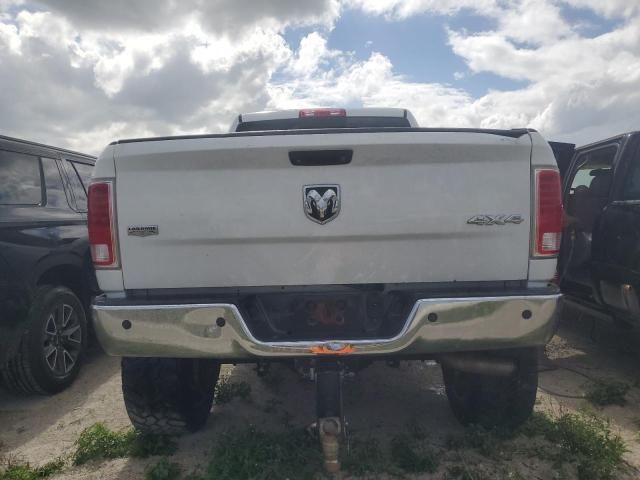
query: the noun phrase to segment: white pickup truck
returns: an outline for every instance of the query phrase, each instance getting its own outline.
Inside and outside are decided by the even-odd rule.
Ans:
[[[275,361],[292,364],[318,381],[318,419],[342,418],[339,399],[341,377],[376,360],[434,360],[440,363],[453,414],[463,423],[518,424],[530,415],[537,391],[537,353],[552,335],[560,294],[554,280],[562,226],[560,179],[553,153],[541,135],[530,129],[496,130],[417,127],[412,115],[404,109],[310,109],[238,115],[230,133],[122,140],[111,143],[99,156],[89,190],[89,230],[91,249],[102,294],[94,303],[95,330],[103,347],[111,355],[122,356],[123,396],[134,426],[150,432],[176,433],[198,429],[207,420],[221,363],[256,362],[260,373]],[[324,433],[340,431],[341,424],[333,424]]]

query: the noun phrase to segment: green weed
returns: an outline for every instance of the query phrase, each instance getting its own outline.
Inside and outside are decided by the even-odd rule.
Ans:
[[[478,467],[471,466],[465,465],[455,465],[447,468],[446,479],[457,480],[494,480],[494,477],[489,475],[483,470]]]
[[[280,392],[282,386],[285,380],[285,379],[281,374],[270,369],[266,374],[261,377],[262,382],[269,387],[272,391],[276,393]]]
[[[171,462],[165,457],[164,457],[155,464],[147,468],[145,472],[145,480],[176,480],[180,475],[180,468],[178,464]]]
[[[549,418],[541,414],[536,414],[522,430],[530,436],[540,435],[557,445],[565,455],[566,460],[576,463],[579,480],[607,480],[615,478],[617,472],[623,462],[622,456],[626,449],[624,442],[619,436],[612,433],[609,422],[602,419],[593,414],[585,412],[564,413],[556,418]]]
[[[506,441],[510,439],[515,435],[515,431],[506,429],[488,429],[479,425],[469,425],[465,430],[463,435],[459,436],[450,435],[445,440],[445,445],[448,450],[456,450],[464,448],[473,449],[487,458],[494,459],[504,458],[505,454],[510,450],[509,446]]]
[[[229,377],[222,377],[216,386],[214,399],[216,404],[226,404],[230,402],[235,398],[239,398],[247,402],[251,402],[251,387],[248,383],[244,382],[233,383],[229,381]]]
[[[599,382],[591,385],[585,397],[593,404],[599,406],[617,405],[622,406],[626,405],[626,395],[629,391],[631,387],[628,384],[620,382]]]
[[[276,398],[271,398],[266,400],[263,410],[266,413],[274,413],[277,411],[278,407],[282,405],[282,401]]]
[[[0,480],[32,480],[45,479],[63,470],[66,461],[62,458],[58,458],[39,467],[33,467],[27,463],[10,463],[5,466],[0,466]]]
[[[302,431],[268,432],[261,431],[252,427],[242,432],[230,432],[222,435],[214,448],[212,459],[204,473],[189,477],[195,480],[237,480],[312,479],[322,468],[322,462],[320,450],[317,443]]]
[[[169,455],[174,453],[177,447],[174,439],[166,436],[144,434],[131,429],[125,431],[117,432],[111,430],[101,423],[96,423],[82,431],[76,442],[76,450],[72,457],[74,465],[80,465],[94,459],[106,459],[126,457],[130,456],[137,457],[147,457],[153,455]]]
[[[129,455],[133,457],[138,457],[145,458],[150,456],[163,455],[171,455],[175,453],[177,448],[176,438],[165,435],[143,434],[145,433],[136,432],[134,440],[130,443]]]
[[[639,430],[636,434],[636,441],[640,443],[640,417],[635,417],[632,421],[635,427]]]
[[[408,435],[398,435],[391,440],[390,448],[391,452],[392,462],[401,469],[407,472],[412,473],[435,472],[438,466],[437,454],[434,449],[419,440]]]
[[[374,478],[379,475],[391,471],[391,466],[383,449],[375,438],[370,438],[361,440],[354,439],[351,443],[349,450],[342,458],[342,466],[344,470],[356,477],[366,477],[371,476]]]

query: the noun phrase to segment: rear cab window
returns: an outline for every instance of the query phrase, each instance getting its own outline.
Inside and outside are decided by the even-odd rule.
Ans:
[[[41,205],[43,200],[42,189],[42,175],[38,157],[32,155],[8,151],[0,150],[0,205],[26,205],[28,206]]]
[[[374,128],[397,127],[411,127],[409,120],[403,117],[365,116],[345,116],[341,117],[320,117],[298,118],[274,119],[240,122],[236,128],[235,132],[308,129],[354,128]]]

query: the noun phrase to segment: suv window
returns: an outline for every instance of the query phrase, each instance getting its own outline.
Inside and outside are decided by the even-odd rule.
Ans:
[[[68,204],[60,172],[55,159],[45,157],[41,157],[46,187],[46,205],[59,208],[68,208]]]
[[[75,199],[76,210],[82,212],[86,212],[87,208],[87,195],[86,186],[79,172],[77,167],[85,166],[85,165],[67,160],[68,169],[67,170],[70,183]]]
[[[572,191],[579,186],[584,186],[589,187],[596,176],[603,172],[611,170],[613,161],[617,150],[617,146],[612,145],[607,147],[584,153],[578,159],[576,163],[578,166],[573,179],[571,187]]]
[[[612,168],[618,145],[611,145],[582,153],[578,157],[576,161],[566,204],[567,213],[570,222],[575,223],[582,231],[591,232],[595,220],[608,201],[612,180]]]
[[[0,205],[38,205],[42,203],[41,173],[38,158],[35,156],[14,152],[6,151],[0,151]]]
[[[630,159],[631,164],[630,164],[625,177],[622,195],[622,200],[640,200],[640,151],[638,151],[634,157]]]
[[[86,194],[88,189],[88,185],[90,181],[94,166],[78,162],[70,161],[77,173],[83,185]]]

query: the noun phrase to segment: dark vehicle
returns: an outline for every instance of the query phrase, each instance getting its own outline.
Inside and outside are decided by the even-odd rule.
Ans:
[[[88,181],[96,158],[75,152],[11,138],[0,136],[0,375],[6,388],[21,393],[54,393],[67,387],[77,375],[87,342],[87,319],[91,297],[96,293],[97,285],[89,254],[86,223]]]
[[[564,179],[564,201],[566,212],[565,232],[560,258],[561,287],[567,299],[578,305],[604,313],[626,324],[640,324],[640,308],[638,292],[640,288],[640,132],[632,132],[580,147],[576,150]]]
[[[556,159],[562,178],[565,178],[568,169],[571,163],[575,150],[576,145],[571,143],[557,142],[550,141],[549,143]]]

